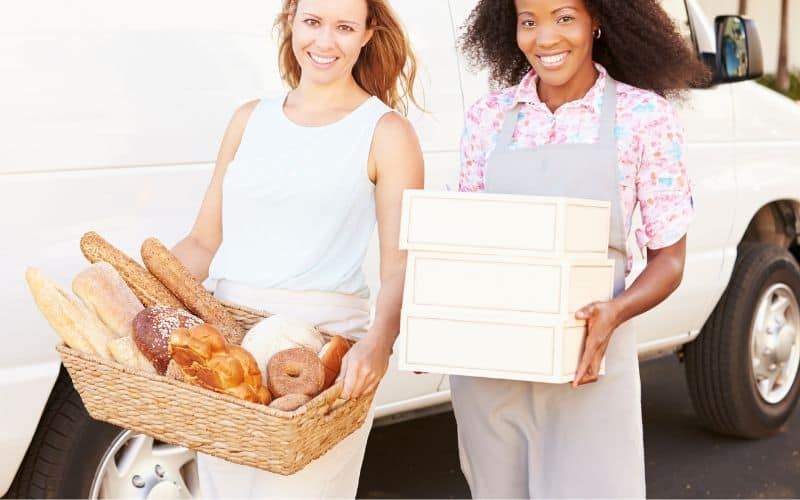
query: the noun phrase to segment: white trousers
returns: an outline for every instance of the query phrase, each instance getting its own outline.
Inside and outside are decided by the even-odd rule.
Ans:
[[[355,498],[361,468],[375,409],[371,409],[363,426],[336,445],[324,455],[291,476],[285,476],[242,465],[234,464],[199,452],[197,460],[201,497],[206,498]],[[369,309],[366,300],[353,296],[324,292],[301,292],[259,289],[227,281],[219,281],[214,295],[223,300],[276,314],[285,315],[308,321],[327,331],[352,338],[359,338],[365,333],[369,318]]]
[[[639,371],[634,331],[624,324],[612,337],[606,357],[606,372],[598,382],[574,389],[568,384],[551,384],[455,376],[450,377],[453,405],[456,418],[461,466],[474,498],[645,498],[645,478]]]

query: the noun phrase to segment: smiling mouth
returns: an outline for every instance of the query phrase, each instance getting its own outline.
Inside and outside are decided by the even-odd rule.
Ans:
[[[308,51],[308,55],[311,60],[319,65],[325,66],[330,65],[336,61],[339,57],[325,57],[316,55]]]
[[[548,56],[540,55],[536,56],[539,60],[544,68],[554,68],[558,67],[563,64],[563,63],[570,53],[569,50],[561,53],[553,55],[546,55]]]

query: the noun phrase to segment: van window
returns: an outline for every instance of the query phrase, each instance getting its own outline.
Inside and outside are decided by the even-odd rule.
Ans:
[[[661,0],[661,6],[673,20],[678,31],[692,49],[696,52],[696,45],[693,38],[691,24],[685,0]]]

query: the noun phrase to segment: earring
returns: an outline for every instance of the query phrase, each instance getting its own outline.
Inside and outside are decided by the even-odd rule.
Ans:
[[[602,31],[600,27],[599,27],[595,30],[594,34],[594,38],[599,40],[602,34]]]

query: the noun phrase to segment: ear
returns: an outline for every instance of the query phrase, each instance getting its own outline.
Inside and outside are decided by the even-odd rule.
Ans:
[[[362,43],[362,48],[366,46],[369,42],[373,36],[375,32],[375,28],[373,27],[369,27],[365,32],[364,39]]]

